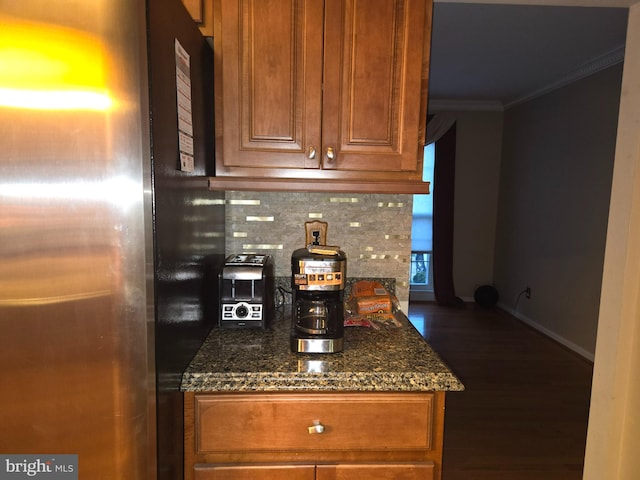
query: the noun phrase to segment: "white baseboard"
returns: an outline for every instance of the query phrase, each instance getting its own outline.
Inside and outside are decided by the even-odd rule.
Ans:
[[[548,337],[556,341],[589,361],[594,362],[594,354],[577,345],[524,315],[501,303],[498,303],[497,307],[512,315],[524,323]]]

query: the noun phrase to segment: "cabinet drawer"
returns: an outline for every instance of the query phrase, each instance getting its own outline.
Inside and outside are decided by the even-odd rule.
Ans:
[[[356,479],[379,480],[433,480],[435,477],[435,466],[433,462],[420,462],[418,463],[400,463],[352,464],[318,465],[317,467],[315,480],[351,480]]]
[[[315,480],[315,467],[312,465],[217,465],[201,464],[194,467],[194,480],[279,480],[283,479],[290,480]]]
[[[264,451],[314,451],[349,450],[353,451],[392,450],[426,450],[431,448],[434,404],[432,393],[369,394],[283,394],[261,395],[251,394],[195,395],[195,440],[197,453]]]
[[[311,465],[285,465],[281,464],[267,465],[241,465],[216,465],[206,464],[196,465],[194,469],[194,480],[338,480],[351,480],[359,478],[364,478],[368,480],[433,480],[435,468],[433,461],[412,463],[335,464]]]

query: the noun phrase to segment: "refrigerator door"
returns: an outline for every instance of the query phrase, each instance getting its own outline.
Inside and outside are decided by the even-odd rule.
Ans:
[[[9,454],[78,455],[80,480],[156,479],[156,457],[152,219],[147,88],[145,8],[143,0],[114,0],[46,2],[39,0],[0,0],[0,130],[2,134],[2,161],[0,165],[0,409],[0,452]]]

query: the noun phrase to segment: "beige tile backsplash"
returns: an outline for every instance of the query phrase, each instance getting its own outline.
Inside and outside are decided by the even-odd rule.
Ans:
[[[328,223],[327,244],[340,246],[347,256],[347,276],[351,278],[396,278],[396,295],[401,303],[408,303],[411,241],[412,195],[304,193],[244,192],[228,191],[226,195],[226,254],[237,253],[264,253],[272,255],[275,261],[275,276],[290,276],[290,258],[294,249],[305,247],[305,229],[303,224],[307,221],[320,220]]]

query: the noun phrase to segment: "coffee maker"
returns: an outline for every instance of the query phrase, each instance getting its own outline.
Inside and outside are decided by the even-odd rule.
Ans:
[[[293,252],[291,259],[293,300],[292,306],[291,351],[301,353],[333,353],[342,351],[344,347],[344,311],[343,298],[346,275],[346,255],[339,247],[326,245],[327,222],[305,222],[307,247],[298,249]]]

